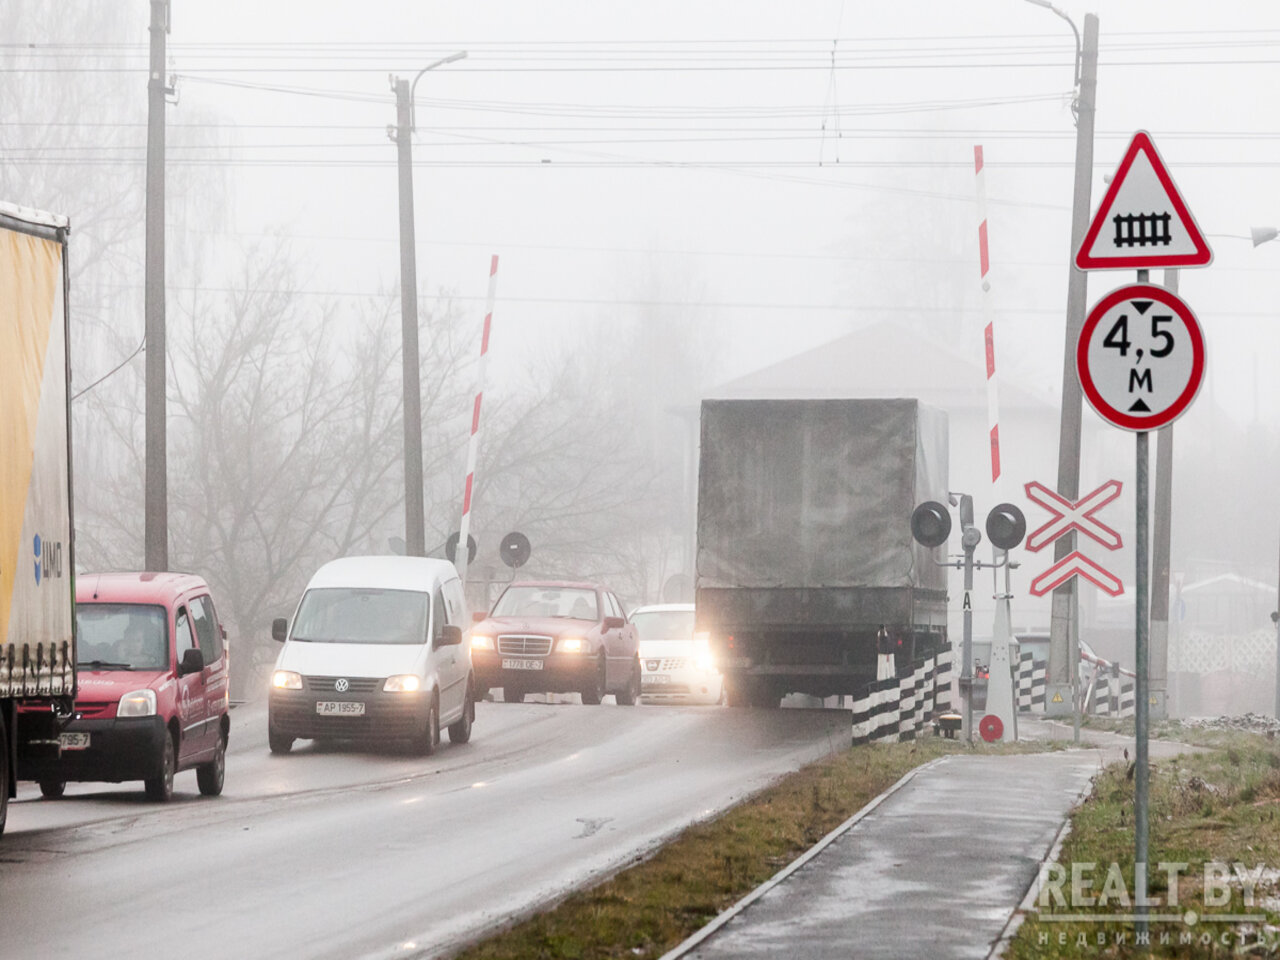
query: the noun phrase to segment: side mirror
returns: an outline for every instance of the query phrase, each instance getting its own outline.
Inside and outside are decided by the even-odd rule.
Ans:
[[[272,636],[274,640],[281,642],[285,642],[288,631],[288,621],[284,618],[275,618],[272,623]]]
[[[603,621],[603,626],[605,630],[622,628],[626,624],[626,620],[622,617],[610,616],[606,616]]]
[[[462,639],[462,631],[460,626],[452,624],[443,625],[441,634],[438,645],[442,646],[457,645],[461,643]]]
[[[200,672],[204,667],[205,663],[202,651],[196,648],[191,648],[186,650],[178,667],[178,675],[183,676],[194,673]]]
[[[482,611],[476,611],[472,613],[472,618],[473,622],[478,623],[483,622],[488,616],[486,611],[480,610]]]

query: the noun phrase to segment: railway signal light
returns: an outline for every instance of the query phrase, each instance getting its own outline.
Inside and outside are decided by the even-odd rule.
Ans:
[[[911,518],[911,529],[914,539],[925,547],[936,548],[946,542],[951,532],[951,519],[947,508],[941,503],[934,501],[927,501],[916,507]]]

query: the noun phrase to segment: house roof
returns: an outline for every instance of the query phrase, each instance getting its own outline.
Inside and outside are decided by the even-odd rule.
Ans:
[[[936,339],[925,336],[902,323],[882,321],[719,385],[708,392],[708,397],[727,398],[913,397],[947,410],[985,409],[987,400],[986,371],[981,354],[967,355]],[[1001,376],[999,383],[1001,409],[1021,409],[1042,413],[1053,412],[1055,405]]]

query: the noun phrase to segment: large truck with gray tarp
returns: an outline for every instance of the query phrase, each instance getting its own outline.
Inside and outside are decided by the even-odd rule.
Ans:
[[[19,758],[60,751],[60,728],[73,711],[76,682],[74,632],[75,620],[73,571],[67,291],[67,219],[0,202],[0,436],[0,833],[4,829],[8,803],[16,789],[15,772]]]
[[[948,437],[946,414],[912,399],[705,400],[702,405],[697,519],[696,620],[725,676],[730,705],[775,706],[788,692],[814,695],[859,694],[876,678],[879,655],[892,653],[898,674],[909,672],[911,664],[947,648],[946,572],[912,536],[909,519],[916,504],[947,497]]]

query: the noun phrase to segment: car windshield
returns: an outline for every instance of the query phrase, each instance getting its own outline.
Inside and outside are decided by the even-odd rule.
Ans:
[[[168,667],[168,648],[167,611],[165,607],[157,605],[92,602],[76,604],[76,645],[78,666],[83,669],[159,670]]]
[[[691,640],[694,630],[694,611],[673,611],[640,611],[633,613],[631,620],[636,627],[640,642],[667,640]]]
[[[533,586],[511,586],[502,594],[492,612],[492,616],[550,617],[594,621],[598,619],[596,594],[594,590],[582,588],[560,588]]]
[[[425,642],[430,594],[424,592],[370,588],[315,588],[305,593],[296,616],[291,635],[293,640],[327,643],[403,644],[421,644]]]

